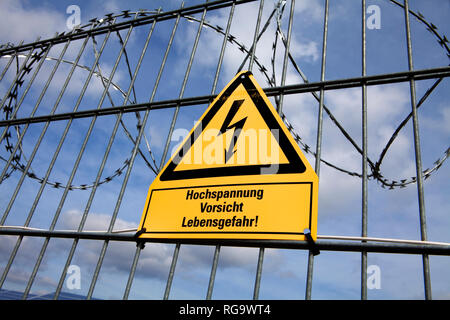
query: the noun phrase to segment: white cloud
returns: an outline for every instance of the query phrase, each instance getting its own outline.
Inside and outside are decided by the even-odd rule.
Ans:
[[[87,217],[83,231],[107,231],[111,219],[111,215],[100,213],[89,213]],[[72,230],[77,230],[82,217],[82,212],[77,210],[69,210],[62,215],[60,220],[61,228]],[[138,227],[135,223],[126,221],[119,218],[115,221],[113,230],[132,229]]]
[[[293,56],[297,59],[308,61],[315,61],[318,59],[320,54],[318,46],[318,42],[309,40],[305,40],[305,42],[301,43],[298,39],[294,38],[295,39],[291,39],[290,46],[290,51]]]
[[[116,13],[120,12],[120,8],[118,4],[113,0],[109,0],[111,1],[102,2],[103,10],[101,10],[102,13],[106,12],[107,13]]]
[[[10,0],[2,0],[0,3],[0,37],[3,43],[10,41],[16,44],[21,40],[25,40],[25,42],[35,41],[38,36],[44,37],[52,36],[57,32],[61,32],[66,30],[66,19],[65,12],[56,11],[48,7],[44,8],[38,8],[26,9],[22,1]]]
[[[432,115],[432,116],[425,114],[420,118],[420,124],[434,130],[436,130],[444,134],[450,134],[450,106],[440,105],[438,111],[438,116]]]
[[[141,277],[149,277],[161,280],[165,280],[172,261],[173,251],[173,245],[160,243],[147,243],[140,256],[136,276]],[[234,268],[242,268],[248,270],[253,270],[257,261],[257,249],[253,248],[232,247],[224,247],[220,254],[219,263],[219,268],[223,269]],[[180,272],[189,274],[199,268],[205,268],[209,270],[213,256],[211,247],[183,245],[180,250],[180,258],[188,268],[176,268]],[[104,264],[105,268],[112,268],[117,271],[129,273],[131,264],[131,254],[134,253],[134,243],[114,243],[110,243]],[[96,264],[98,257],[99,244],[91,241],[87,241],[80,244],[77,261],[91,265]],[[89,213],[85,226],[84,231],[106,231],[108,227],[111,216],[106,214]],[[82,214],[79,210],[70,210],[61,215],[61,228],[66,228],[72,230],[77,230]],[[271,250],[266,253],[271,258],[271,264],[266,266],[266,269],[273,270],[276,266],[280,264],[283,258],[276,250]],[[126,221],[121,219],[117,219],[115,225],[114,230],[120,230],[133,228],[137,227],[135,223]]]
[[[247,50],[251,48],[253,41],[256,17],[258,12],[259,7],[258,3],[251,3],[236,8],[233,17],[230,33],[240,44],[244,45]],[[217,59],[222,45],[223,35],[209,29],[203,28],[196,56],[196,60],[202,67],[215,67],[217,63]],[[291,41],[291,52],[298,60],[309,62],[318,60],[319,54],[318,44],[316,41],[300,38],[294,31]],[[256,50],[256,56],[259,62],[265,66],[268,70],[271,69],[272,47],[274,40],[276,28],[275,16],[273,17],[269,26],[258,42]],[[242,52],[236,44],[227,42],[223,65],[223,77],[226,79],[232,79],[247,53]],[[181,45],[181,50],[191,48],[198,26],[197,22],[188,25],[186,36],[180,39],[178,43]],[[228,10],[214,12],[206,18],[214,25],[219,25],[225,30],[228,18]],[[281,75],[284,53],[284,48],[279,37],[275,66],[278,71],[277,76],[277,83]],[[316,12],[317,6],[317,2],[306,5],[301,4],[297,12]],[[260,33],[274,7],[266,4],[261,22]],[[253,72],[256,78],[261,84],[266,84],[266,79],[259,73],[255,64]],[[287,20],[289,14],[285,12],[283,19]],[[248,67],[249,58],[244,68]]]
[[[320,22],[323,18],[323,13],[324,9],[320,1],[316,0],[312,0],[310,1],[297,1],[295,4],[295,12],[299,14],[301,14],[308,17],[310,19],[304,19],[310,22]]]
[[[403,84],[372,87],[368,87],[368,117],[369,157],[373,162],[377,161],[382,150],[398,125],[409,113],[409,88]],[[361,180],[331,168],[322,162],[321,166],[319,208],[321,217],[326,217],[337,212],[355,212],[355,202],[360,206]],[[361,88],[329,91],[325,91],[325,104],[337,120],[361,148],[361,123],[362,111]],[[322,154],[322,158],[341,168],[361,174],[361,155],[344,136],[324,111]],[[283,110],[298,134],[302,137],[302,141],[307,144],[315,151],[318,102],[309,93],[285,97]],[[386,156],[381,167],[382,173],[386,178],[399,180],[414,175],[415,169],[411,139],[407,132],[401,131]],[[314,167],[314,158],[310,156],[310,162]]]
[[[33,266],[36,260],[42,244],[43,239],[38,239],[30,237],[23,237],[21,244],[6,278],[5,287],[15,290],[23,290],[23,286],[29,281],[31,269],[30,261],[33,261]],[[18,237],[14,236],[6,236],[2,235],[0,243],[0,274],[3,274],[5,265],[9,259],[14,247],[17,243]],[[35,286],[39,286],[52,287],[56,286],[55,280],[45,275],[39,275],[34,282]],[[41,270],[45,270],[48,269],[49,265],[48,261],[44,259],[43,263],[41,265]]]

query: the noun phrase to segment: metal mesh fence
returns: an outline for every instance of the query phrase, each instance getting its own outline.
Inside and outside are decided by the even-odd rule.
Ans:
[[[67,297],[74,274],[81,272],[81,284],[76,289],[77,297],[138,299],[182,297],[197,298],[300,298],[328,297],[361,298],[394,297],[395,285],[389,294],[369,293],[372,267],[392,259],[405,259],[391,264],[411,264],[423,298],[432,299],[432,282],[437,283],[438,297],[448,297],[449,287],[443,271],[449,263],[448,200],[448,137],[448,58],[450,53],[446,36],[430,21],[406,2],[380,1],[371,12],[365,0],[351,5],[343,18],[341,2],[312,2],[318,6],[305,7],[305,1],[279,1],[221,0],[181,6],[174,10],[127,10],[93,19],[88,23],[46,39],[0,46],[1,152],[0,289],[12,297],[26,299]],[[307,243],[292,241],[197,240],[176,241],[167,239],[136,241],[135,234],[149,185],[176,146],[221,89],[236,72],[246,69],[253,72],[320,178],[318,235],[317,248],[322,254],[315,256]],[[276,281],[298,284],[298,290],[273,290]],[[380,7],[383,14],[381,29],[372,21]],[[381,266],[382,279],[397,277]],[[431,208],[432,237],[428,236],[427,219]],[[340,279],[350,265],[352,281]],[[294,269],[293,281],[283,279]],[[284,271],[280,264],[294,265]],[[384,38],[368,32],[382,32]]]

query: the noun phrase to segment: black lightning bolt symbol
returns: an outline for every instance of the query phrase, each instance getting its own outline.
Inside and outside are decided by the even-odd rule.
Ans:
[[[226,117],[220,129],[220,133],[217,135],[223,134],[227,131],[234,128],[235,129],[233,135],[232,139],[228,148],[224,150],[225,156],[225,164],[233,156],[236,151],[234,148],[245,122],[247,117],[240,120],[231,125],[230,123],[238,111],[240,107],[244,101],[244,99],[240,100],[235,100],[232,105],[229,112]]]

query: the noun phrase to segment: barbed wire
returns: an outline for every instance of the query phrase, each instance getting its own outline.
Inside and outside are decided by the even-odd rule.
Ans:
[[[368,163],[372,173],[367,177],[378,180],[383,188],[387,187],[390,189],[397,187],[403,188],[407,185],[416,182],[417,177],[406,178],[397,180],[387,179],[380,173],[380,167],[384,157],[401,130],[413,116],[411,111],[406,118],[401,122],[392,135],[383,149],[377,162],[375,163],[368,157]],[[281,28],[281,21],[286,1],[282,0],[277,2],[277,26],[275,38],[273,45],[273,53],[271,61],[273,74],[271,85],[275,86],[275,54],[278,35],[281,39],[286,50],[287,43],[286,38]],[[427,30],[437,37],[439,45],[446,50],[448,59],[450,59],[450,52],[446,35],[442,36],[437,32],[438,28],[433,24],[426,21],[424,17],[420,12],[416,13],[411,10],[408,10],[412,15],[427,26]],[[362,155],[362,151],[350,135],[337,120],[324,103],[323,108],[333,122],[340,130],[347,140],[349,140],[358,152]],[[289,123],[286,116],[282,113],[282,118],[294,138],[302,147],[304,151],[316,157],[310,146],[303,142],[299,134],[295,131],[293,126]],[[447,148],[442,157],[436,160],[433,167],[423,170],[424,180],[428,179],[432,173],[438,170],[450,155],[450,148]],[[432,92],[444,78],[438,78],[427,90],[418,103],[416,107],[420,108]],[[362,178],[362,174],[344,169],[336,166],[321,158],[321,162],[339,171]],[[304,82],[308,84],[308,79],[299,67],[289,51],[288,56],[294,68],[301,77]],[[315,92],[311,92],[316,100],[319,102],[321,97]],[[403,5],[394,0],[392,0],[393,3],[403,8]],[[276,100],[277,105],[280,102]]]
[[[275,16],[276,29],[272,50],[271,64],[272,74],[255,55],[253,60],[271,88],[276,86],[275,58],[279,37],[286,51],[286,37],[281,27],[281,22],[286,1],[280,0],[275,5],[259,34],[256,43],[267,30]],[[13,144],[11,132],[9,128],[4,137],[6,151],[12,155],[12,162],[0,183],[11,176],[15,170],[25,172],[27,176],[41,183],[45,182],[55,188],[65,188],[66,186],[59,182],[52,182],[39,177],[30,166],[26,173],[24,164],[27,160],[21,141],[17,147]],[[381,173],[380,168],[385,156],[403,127],[407,124],[411,117],[411,112],[398,126],[383,149],[378,160],[374,162],[368,158],[369,166],[372,172],[368,177],[377,180],[383,188],[393,189],[397,187],[403,188],[412,183],[416,182],[416,177],[393,180],[385,178]],[[19,90],[24,83],[25,76],[32,71],[33,65],[39,61],[48,47],[43,47],[39,52],[35,52],[31,55],[31,59],[16,77],[17,79],[8,95],[8,99],[3,108],[4,116],[7,120],[15,117],[18,107],[17,102]],[[125,10],[117,14],[107,14],[101,19],[96,18],[89,20],[89,24],[76,27],[68,33],[75,33],[88,27],[94,28],[107,24],[112,25],[116,19],[129,19],[132,15],[145,16],[157,13],[159,11],[143,10],[135,11]],[[447,36],[439,34],[438,29],[433,23],[428,22],[420,12],[409,11],[420,22],[424,24],[429,32],[436,38],[440,46],[446,51],[448,58],[450,58]],[[69,190],[79,189],[84,190],[110,182],[116,177],[120,176],[129,164],[128,157],[121,167],[117,169],[113,173],[97,183],[74,185],[68,186]],[[306,153],[316,156],[310,145],[303,141],[300,135],[294,127],[288,120],[285,114],[281,112],[281,117],[294,139]],[[146,150],[152,160],[148,159],[142,150],[138,147],[138,152],[148,167],[157,175],[158,167],[149,142],[144,132]],[[252,47],[248,48],[233,35],[228,33],[227,41],[236,46],[246,56],[237,71],[242,70],[253,51]],[[332,113],[328,107],[324,104],[324,110],[343,135],[354,147],[362,155],[362,150]],[[447,148],[443,155],[435,161],[433,166],[422,171],[426,180],[440,168],[450,155],[450,148]],[[107,86],[108,79],[103,76],[98,62],[94,67],[93,74],[99,78],[113,107],[114,102]],[[355,177],[363,177],[360,173],[344,169],[322,158],[319,160],[326,165],[336,170]],[[119,42],[124,48],[124,56],[130,80],[132,76],[131,66],[126,49],[119,31],[115,31]],[[421,106],[433,91],[441,82],[443,78],[438,78],[420,99],[417,108]],[[300,75],[305,84],[308,80],[289,51],[288,58],[295,71]],[[209,28],[226,37],[224,29],[205,20],[202,27]],[[120,120],[121,127],[134,146],[135,140],[123,121]],[[180,14],[180,16],[188,21],[200,23],[200,19],[192,16]],[[136,112],[136,128],[140,131],[142,124],[140,113]],[[126,93],[116,84],[111,82],[112,87],[126,98]],[[131,104],[137,103],[136,94],[134,84],[131,89],[133,95],[133,99],[128,98]],[[91,36],[93,45],[94,55],[98,54],[95,37]],[[15,54],[17,73],[19,73],[19,54]],[[15,126],[15,133],[19,138],[21,134],[20,126]],[[91,71],[89,67],[77,64],[76,67]],[[0,48],[15,47],[10,42],[0,47]],[[310,92],[318,102],[320,98],[316,92]],[[394,0],[388,0],[396,5],[403,7],[403,5]],[[73,61],[62,59],[64,63],[74,64]],[[275,103],[279,105],[279,97],[275,96]],[[8,160],[0,156],[0,160],[7,162]],[[45,59],[56,60],[56,58],[46,57]],[[15,154],[13,156],[13,149],[17,149]],[[67,34],[63,32],[57,36]]]
[[[281,20],[283,15],[286,2],[285,0],[279,0],[275,5],[265,24],[257,38],[258,41],[267,28],[274,16],[276,17],[276,28],[272,51],[271,63],[272,75],[269,75],[266,67],[261,63],[255,54],[254,60],[258,67],[260,72],[264,75],[269,86],[276,87],[276,82],[275,61],[278,37],[280,37],[285,50],[287,46],[286,39],[281,27]],[[383,188],[393,189],[397,187],[403,188],[412,183],[416,183],[417,177],[406,178],[394,180],[385,178],[380,171],[380,167],[385,155],[400,131],[408,122],[411,119],[412,111],[398,126],[383,149],[378,160],[374,163],[371,159],[367,160],[372,173],[368,175],[368,178],[376,179],[380,183]],[[432,33],[438,40],[439,45],[445,50],[449,59],[450,57],[450,51],[448,45],[448,41],[445,35],[442,36],[437,32],[438,28],[432,23],[428,22],[420,12],[416,13],[409,9],[410,14],[426,25],[428,31]],[[308,144],[304,142],[293,126],[288,120],[285,114],[281,112],[281,116],[291,134],[304,151],[316,157],[316,154]],[[355,148],[362,155],[362,150],[332,113],[328,107],[324,104],[324,109],[331,120],[339,129],[344,136]],[[432,173],[438,170],[450,155],[450,148],[448,148],[441,157],[435,161],[433,167],[423,170],[424,179],[428,179]],[[234,43],[238,46],[241,51],[247,53],[237,72],[241,71],[252,52],[252,48],[247,49],[243,44],[239,43],[236,37],[229,35],[229,42]],[[351,176],[362,178],[362,174],[339,167],[326,160],[321,157],[320,161],[328,166]],[[416,107],[420,108],[432,92],[443,79],[439,77],[425,93],[419,101]],[[309,82],[307,78],[298,65],[290,52],[288,52],[289,61],[305,83]],[[204,21],[204,25],[225,36],[225,33],[221,27],[212,25]],[[311,93],[317,101],[321,101],[319,95],[313,91]],[[201,22],[198,19],[191,17],[186,17],[192,21]],[[403,8],[403,5],[394,0],[390,1]],[[275,96],[275,101],[278,106],[279,103],[279,97]]]
[[[15,113],[11,117],[12,112],[18,109],[17,101],[18,97],[18,89],[23,85],[25,75],[31,71],[34,64],[42,58],[42,54],[48,49],[44,46],[39,53],[33,53],[31,61],[23,68],[23,72],[20,74],[8,96],[8,100],[3,109],[5,116],[5,120],[15,117]],[[31,167],[25,172],[26,165],[24,163],[28,162],[22,147],[22,141],[18,145],[19,153],[14,155],[9,170],[4,175],[0,183],[11,176],[12,173],[16,170],[23,172],[30,178],[35,180],[41,183],[45,183],[55,188],[66,188],[65,184],[59,182],[46,180],[38,176]],[[109,182],[122,174],[129,164],[129,160],[127,157],[123,162],[122,166],[116,169],[113,173],[97,183],[88,184],[72,185],[68,186],[68,190],[86,190]],[[104,24],[112,24],[114,17],[109,14],[101,19],[92,19],[89,24],[84,25],[83,27],[77,26],[71,32],[76,32],[81,29],[93,25],[97,27]],[[155,166],[154,168],[139,147],[138,149],[139,153],[149,168],[157,175],[156,163],[149,145],[148,140],[144,132],[144,138],[146,142],[149,153]],[[6,140],[5,149],[12,154],[15,146],[11,141],[11,133],[8,128],[4,138]],[[108,79],[102,75],[99,63],[93,67],[98,69],[92,73],[99,78],[105,90]],[[133,137],[122,120],[119,121],[126,135],[134,145],[136,140]],[[127,95],[116,83],[110,82],[114,89],[120,92],[123,97]],[[137,129],[139,130],[142,125],[140,114],[136,111]],[[98,54],[96,47],[96,41],[94,36],[92,36],[94,55]],[[21,137],[20,126],[15,126],[15,132],[17,137]],[[124,52],[129,72],[131,72],[128,56],[125,49]],[[85,70],[90,71],[92,70],[88,67],[77,63],[76,66]],[[136,97],[134,85],[132,89],[135,100],[130,101],[131,105],[136,103]],[[114,103],[108,89],[107,95],[112,107]],[[120,35],[119,31],[116,32],[120,42],[123,46],[123,40]],[[60,61],[74,65],[73,61],[63,59]],[[19,72],[18,54],[16,55],[17,72]],[[0,47],[14,47],[10,42],[5,45]],[[117,16],[127,17],[127,13],[124,12]],[[0,155],[0,160],[7,162],[9,161]],[[45,58],[49,60],[58,60],[58,59],[50,57]],[[59,36],[64,35],[62,32]],[[20,161],[23,157],[24,161]]]

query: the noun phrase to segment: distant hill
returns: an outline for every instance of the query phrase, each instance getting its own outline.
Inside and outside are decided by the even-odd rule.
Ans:
[[[0,289],[0,300],[21,300],[24,292],[1,289]],[[85,300],[87,296],[65,292],[61,292],[58,299],[61,300]],[[28,300],[52,300],[55,292],[51,292],[43,295],[31,294],[28,295]],[[92,300],[98,300],[100,299],[92,298]]]

